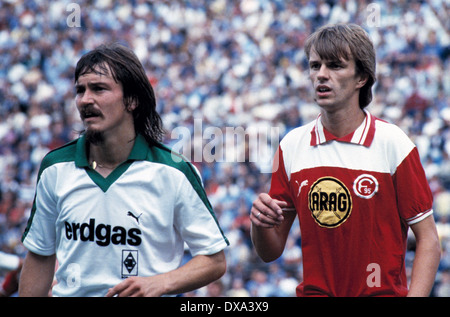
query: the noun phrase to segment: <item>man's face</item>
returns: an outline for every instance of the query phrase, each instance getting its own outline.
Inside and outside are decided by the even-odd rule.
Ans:
[[[99,142],[109,135],[120,132],[122,128],[129,128],[134,129],[132,114],[126,108],[123,99],[123,92],[122,85],[114,80],[108,68],[108,72],[92,72],[81,75],[76,82],[76,105],[86,130],[86,134],[88,137],[93,135],[100,136]]]
[[[351,103],[356,103],[359,107],[359,89],[364,86],[366,80],[361,80],[360,76],[356,74],[356,67],[354,59],[351,56],[348,61],[344,59],[333,61],[321,59],[319,55],[312,48],[310,55],[309,63],[310,77],[314,90],[314,97],[318,105],[325,110],[330,111],[337,110],[343,107],[347,106]]]

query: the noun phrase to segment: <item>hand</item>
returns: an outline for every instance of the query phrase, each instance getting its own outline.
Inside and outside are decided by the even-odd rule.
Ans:
[[[117,295],[119,297],[158,297],[164,294],[164,278],[160,275],[149,277],[130,277],[126,279],[112,288],[109,289],[105,297],[112,297]]]
[[[253,203],[250,214],[250,218],[253,224],[260,227],[269,228],[280,225],[284,220],[282,208],[288,207],[286,202],[273,199],[266,193],[261,193],[258,197]]]

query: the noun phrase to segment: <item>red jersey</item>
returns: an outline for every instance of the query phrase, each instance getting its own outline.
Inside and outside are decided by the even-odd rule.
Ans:
[[[353,133],[341,138],[336,138],[322,126],[320,116],[309,124],[295,129],[286,135],[281,142],[275,158],[277,168],[273,173],[269,195],[273,198],[286,201],[289,208],[296,210],[299,218],[303,259],[303,281],[297,288],[297,296],[321,295],[326,296],[405,296],[407,292],[407,282],[405,268],[405,257],[408,226],[424,219],[432,214],[432,195],[415,145],[398,127],[378,119],[367,112],[365,120]]]

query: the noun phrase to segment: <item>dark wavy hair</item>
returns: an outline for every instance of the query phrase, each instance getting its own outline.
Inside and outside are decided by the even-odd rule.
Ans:
[[[98,47],[82,56],[78,62],[75,69],[75,84],[79,77],[85,74],[90,73],[106,74],[109,70],[114,80],[122,85],[125,108],[129,109],[130,104],[136,103],[137,107],[133,111],[134,125],[136,134],[142,134],[149,144],[156,144],[161,142],[164,132],[161,118],[156,109],[156,103],[155,94],[150,82],[141,63],[132,50],[123,45],[117,43],[105,44]]]
[[[367,83],[360,89],[359,100],[359,105],[361,109],[365,108],[372,100],[372,93],[371,89],[376,81],[376,53],[372,42],[366,31],[361,27],[355,24],[347,24],[340,23],[333,25],[326,25],[321,27],[317,31],[310,35],[305,44],[305,53],[309,61],[309,59],[312,48],[322,59],[337,61],[343,58],[348,61],[351,56],[355,61],[357,73],[363,76],[367,76]]]

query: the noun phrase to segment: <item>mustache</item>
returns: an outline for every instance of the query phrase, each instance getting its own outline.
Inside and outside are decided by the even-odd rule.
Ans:
[[[83,119],[96,116],[102,116],[102,113],[98,110],[91,106],[86,106],[79,110],[81,119]]]

